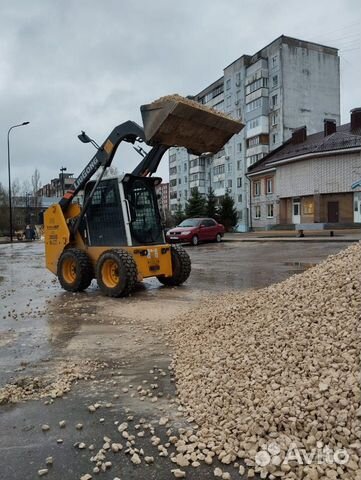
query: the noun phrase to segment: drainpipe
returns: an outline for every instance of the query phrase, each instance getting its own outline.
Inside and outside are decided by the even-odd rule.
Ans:
[[[249,183],[249,209],[248,228],[251,233],[253,231],[252,216],[252,195],[251,180],[247,174],[245,174],[246,177]]]

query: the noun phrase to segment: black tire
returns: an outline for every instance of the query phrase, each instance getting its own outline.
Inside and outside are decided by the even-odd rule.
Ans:
[[[63,251],[58,261],[57,268],[57,275],[62,288],[71,292],[79,292],[88,288],[94,276],[93,266],[89,257],[84,251],[74,248],[70,248]]]
[[[115,249],[105,251],[98,260],[96,267],[96,276],[97,282],[103,294],[112,297],[124,297],[129,295],[133,290],[137,282],[137,266],[131,254],[124,250],[120,249],[116,250]]]
[[[191,245],[193,246],[197,246],[199,243],[199,239],[197,235],[194,235],[191,240]]]
[[[216,236],[215,242],[216,241],[218,243],[220,243],[222,240],[222,236],[219,232]]]
[[[171,250],[172,264],[173,274],[171,277],[159,276],[157,277],[160,282],[161,283],[166,286],[177,286],[183,284],[188,278],[191,272],[191,261],[189,256],[185,249],[181,246],[177,245],[172,245]]]

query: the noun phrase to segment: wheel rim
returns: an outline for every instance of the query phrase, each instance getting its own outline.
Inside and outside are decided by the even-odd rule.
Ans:
[[[114,260],[108,259],[104,261],[101,274],[102,274],[102,280],[104,284],[107,288],[112,288],[116,287],[119,283],[119,270],[118,265]]]
[[[217,242],[220,242],[221,240],[221,235],[219,234],[218,233],[216,238]]]
[[[193,245],[197,245],[198,243],[198,237],[196,236],[194,236],[192,240]]]
[[[74,283],[77,277],[76,264],[75,260],[71,258],[70,258],[63,260],[63,267],[62,265],[63,273],[63,277],[65,281],[69,284],[70,284]]]

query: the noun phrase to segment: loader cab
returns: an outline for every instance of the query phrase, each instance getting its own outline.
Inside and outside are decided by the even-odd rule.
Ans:
[[[108,178],[101,181],[95,191],[85,216],[82,229],[84,239],[89,246],[132,246],[158,244],[164,244],[165,242],[157,199],[154,187],[161,182],[161,178],[151,177],[142,177],[126,174],[116,178]],[[84,201],[89,196],[96,181],[90,181],[86,186],[84,194]]]

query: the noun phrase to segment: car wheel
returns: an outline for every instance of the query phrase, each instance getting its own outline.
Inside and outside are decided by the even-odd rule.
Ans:
[[[220,233],[218,233],[216,237],[216,242],[219,243],[222,241],[222,237]]]
[[[199,239],[197,235],[194,235],[192,238],[191,243],[193,246],[197,246],[199,242]]]

